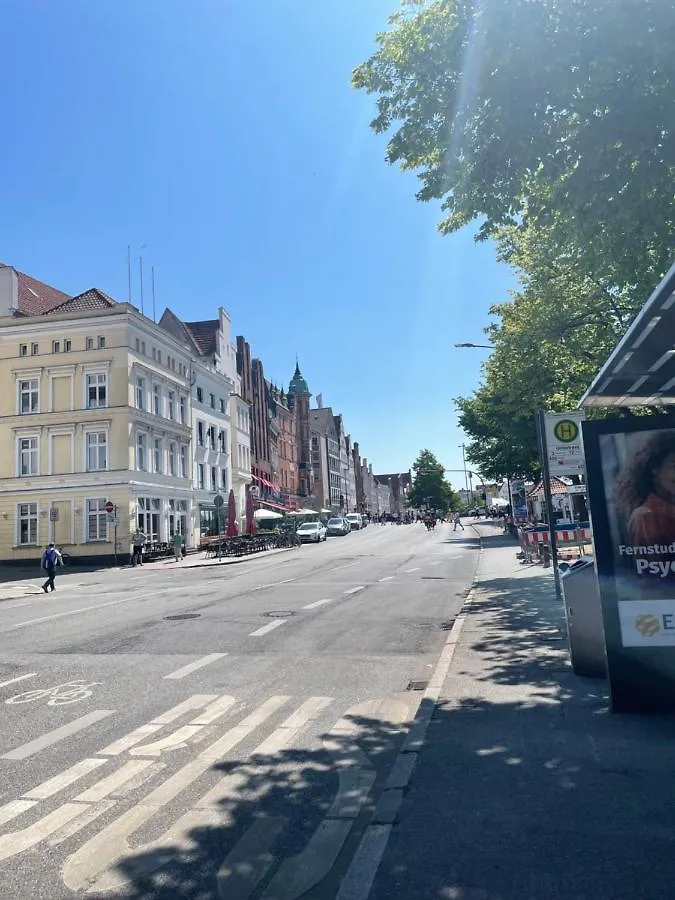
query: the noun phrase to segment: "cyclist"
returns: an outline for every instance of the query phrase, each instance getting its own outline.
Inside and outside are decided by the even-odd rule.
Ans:
[[[48,593],[48,588],[53,592],[55,589],[56,566],[62,564],[62,555],[55,546],[54,542],[50,542],[42,554],[41,563],[41,568],[47,572],[47,580],[43,583],[42,588],[45,593]]]

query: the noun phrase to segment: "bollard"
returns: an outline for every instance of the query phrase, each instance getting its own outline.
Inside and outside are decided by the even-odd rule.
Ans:
[[[546,568],[550,567],[551,563],[551,552],[549,544],[543,544],[541,550],[542,548],[542,565]]]

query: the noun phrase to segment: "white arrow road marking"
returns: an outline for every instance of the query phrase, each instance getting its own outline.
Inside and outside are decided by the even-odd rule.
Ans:
[[[125,884],[131,876],[115,870],[115,862],[123,856],[129,859],[131,849],[128,841],[139,828],[155,816],[160,809],[168,804],[212,767],[213,763],[220,759],[287,703],[290,696],[272,696],[240,722],[156,788],[133,808],[124,813],[84,844],[66,861],[63,871],[63,881],[72,891],[104,892]],[[190,831],[184,832],[184,818],[168,832],[172,845],[178,834],[191,843]],[[224,828],[223,812],[210,810],[209,824],[217,823]],[[166,854],[160,854],[158,859],[138,861],[147,865],[152,863],[163,864]],[[187,814],[192,828],[196,813],[203,819],[202,810],[192,810]],[[167,834],[149,846],[166,845]],[[147,847],[135,847],[135,853],[147,853]]]
[[[362,726],[359,721],[370,719],[396,727],[410,719],[410,709],[401,700],[377,699],[362,703],[350,708],[323,739],[324,746],[330,751],[340,771],[339,789],[327,814],[302,852],[283,863],[262,896],[262,900],[296,900],[323,880],[333,866],[368,796],[376,775],[370,760],[357,745]]]

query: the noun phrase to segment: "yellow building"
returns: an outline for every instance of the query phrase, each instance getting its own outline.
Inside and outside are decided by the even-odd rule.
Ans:
[[[191,498],[191,454],[190,354],[186,347],[127,303],[119,304],[96,289],[71,298],[8,267],[0,267],[0,476],[0,561],[36,560],[48,539],[77,558],[112,559],[115,553],[128,555],[131,535],[139,526],[152,541],[168,541],[177,530],[184,534],[189,547],[195,527]],[[108,504],[113,503],[115,515],[105,513]]]

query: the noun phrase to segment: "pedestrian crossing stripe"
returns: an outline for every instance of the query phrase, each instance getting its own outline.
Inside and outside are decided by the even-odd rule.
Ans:
[[[235,807],[248,777],[236,768],[211,787],[158,839],[139,847],[133,837],[162,810],[172,804],[229,753],[291,704],[291,695],[272,695],[206,746],[177,771],[166,775],[174,750],[203,741],[204,731],[242,708],[232,696],[195,695],[24,793],[20,798],[0,806],[0,827],[17,820],[79,783],[98,777],[73,797],[26,826],[0,835],[0,862],[47,843],[53,847],[82,831],[147,781],[155,785],[132,806],[93,834],[64,862],[62,879],[70,890],[94,893],[125,889],[135,877],[149,874],[167,862],[165,848],[193,850],[194,834],[206,826],[225,828],[231,819],[227,809]],[[375,767],[359,746],[360,720],[382,721],[390,733],[405,729],[414,711],[408,703],[394,698],[363,702],[347,711],[322,739],[339,777],[337,792],[321,825],[302,853],[281,863],[262,898],[298,897],[324,878],[334,863],[368,797],[375,780]],[[279,765],[278,753],[295,745],[307,728],[333,705],[333,697],[312,696],[306,699],[258,744],[245,766],[248,774],[254,766],[261,798],[265,790],[265,772]],[[270,867],[253,866],[251,878],[242,880],[235,862],[248,847],[273,840],[288,821],[282,817],[246,831],[221,865],[216,880],[221,897],[242,900],[254,891]],[[166,726],[174,726],[167,734],[159,734]],[[124,871],[116,864],[124,857]]]

